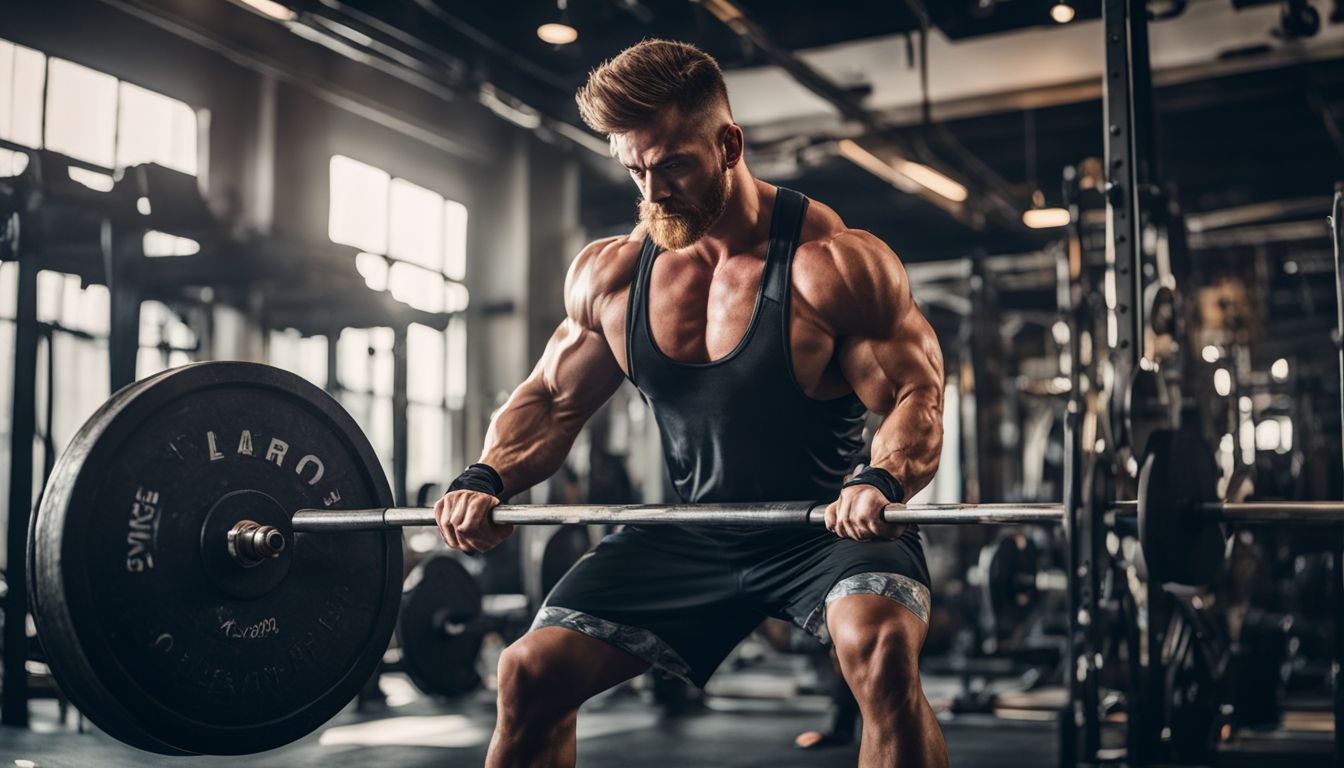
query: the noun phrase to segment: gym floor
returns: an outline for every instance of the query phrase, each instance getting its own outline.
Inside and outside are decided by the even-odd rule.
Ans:
[[[857,746],[804,751],[791,748],[794,735],[819,726],[825,719],[826,700],[819,696],[750,699],[708,695],[704,707],[676,716],[659,715],[659,710],[628,689],[591,702],[579,719],[579,765],[592,768],[643,766],[649,768],[694,767],[824,768],[855,765]],[[417,694],[404,679],[390,674],[382,681],[390,706],[379,714],[357,713],[350,707],[325,727],[288,747],[248,758],[246,764],[258,768],[296,768],[300,766],[476,766],[482,764],[495,716],[488,692],[460,701],[433,701]],[[211,757],[183,758],[157,756],[132,749],[93,729],[79,734],[72,723],[61,726],[54,701],[33,702],[34,730],[0,728],[0,766],[33,764],[39,768],[137,768],[160,765],[187,768],[238,765],[239,758]],[[1051,721],[1009,720],[980,715],[960,715],[942,722],[953,765],[963,768],[986,766],[1057,766],[1057,728]],[[751,671],[715,683],[739,688],[755,685],[778,690],[787,677]],[[933,679],[925,683],[931,697],[954,686],[954,681]]]

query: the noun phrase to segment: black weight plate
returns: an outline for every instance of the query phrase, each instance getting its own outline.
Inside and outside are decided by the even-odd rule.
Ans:
[[[591,549],[593,545],[586,526],[574,525],[567,525],[559,528],[551,537],[544,548],[541,563],[541,592],[543,596],[548,596],[553,588],[578,560]]]
[[[480,587],[468,571],[451,555],[439,554],[422,561],[408,575],[403,588],[401,611],[397,624],[397,636],[401,648],[403,669],[416,687],[427,694],[441,696],[457,696],[474,690],[481,682],[475,663],[483,641],[483,633],[471,623],[481,615],[482,597]]]
[[[1216,482],[1218,471],[1213,457],[1199,435],[1187,431],[1155,430],[1149,438],[1147,454],[1139,477],[1139,528],[1144,557],[1150,578],[1156,581],[1201,587],[1216,581],[1223,572],[1226,542],[1221,524],[1200,513],[1200,503],[1216,501]]]
[[[1039,560],[1038,550],[1034,543],[1020,531],[1010,531],[1005,534],[981,556],[985,568],[984,585],[988,601],[997,625],[1009,631],[1028,616],[1034,609],[1039,595],[1036,582]]]
[[[297,376],[268,366],[231,362],[195,364],[170,371],[120,390],[83,426],[56,465],[32,528],[34,617],[58,683],[92,721],[117,738],[142,749],[163,753],[245,754],[282,746],[316,729],[350,701],[376,668],[393,629],[401,571],[400,537],[396,532],[296,534],[279,560],[234,573],[209,560],[211,535],[201,540],[206,523],[228,527],[218,515],[257,517],[259,522],[304,507],[379,507],[392,505],[391,493],[373,450],[351,418],[327,394]],[[254,492],[220,505],[221,499],[241,489]],[[261,578],[269,568],[287,568],[274,579]]]

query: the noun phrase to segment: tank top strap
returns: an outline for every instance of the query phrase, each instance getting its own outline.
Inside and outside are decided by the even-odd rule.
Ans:
[[[790,282],[790,268],[793,254],[799,243],[804,216],[809,201],[807,197],[795,191],[782,187],[777,187],[777,197],[772,216],[769,248],[767,253],[763,283],[764,297],[783,306]]]
[[[643,242],[636,273],[629,294],[626,322],[626,346],[628,377],[635,383],[635,359],[652,346],[651,332],[648,326],[646,307],[649,278],[653,261],[660,251],[650,236],[646,236]]]

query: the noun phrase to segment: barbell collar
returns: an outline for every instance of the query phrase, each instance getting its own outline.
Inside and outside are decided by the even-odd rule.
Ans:
[[[737,525],[823,525],[827,503],[809,502],[780,502],[747,504],[599,505],[499,505],[492,510],[492,521],[501,524],[528,525],[553,524],[622,524]],[[1063,518],[1063,507],[1060,503],[1002,504],[979,504],[889,505],[884,515],[887,522],[902,524],[1059,524]],[[292,525],[296,531],[369,531],[400,527],[435,525],[433,509],[428,507],[393,507],[384,509],[338,510],[304,509],[295,514]]]

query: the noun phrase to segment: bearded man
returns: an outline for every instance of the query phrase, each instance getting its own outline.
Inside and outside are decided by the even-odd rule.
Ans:
[[[941,766],[948,762],[941,731],[921,688],[918,664],[930,608],[929,578],[917,527],[884,522],[883,510],[922,489],[936,472],[942,439],[943,364],[937,339],[913,299],[903,264],[885,244],[867,232],[848,228],[832,208],[754,178],[743,159],[744,133],[734,122],[721,71],[712,58],[688,44],[648,39],[593,70],[577,97],[584,121],[610,138],[611,149],[640,191],[639,222],[630,234],[595,241],[577,254],[565,283],[566,315],[534,369],[492,421],[480,462],[463,472],[436,506],[436,520],[449,546],[470,554],[490,550],[513,531],[489,518],[493,506],[555,473],[586,420],[629,378],[646,398],[657,422],[672,483],[684,503],[828,500],[825,530],[801,527],[631,525],[607,537],[556,585],[527,634],[504,651],[499,664],[499,715],[486,763],[491,766],[574,765],[577,709],[588,698],[653,666],[701,687],[733,647],[767,616],[784,617],[831,645],[864,717],[860,765]],[[854,472],[866,409],[884,417],[873,437],[870,465]]]

